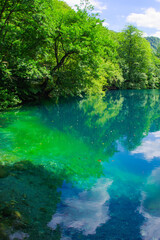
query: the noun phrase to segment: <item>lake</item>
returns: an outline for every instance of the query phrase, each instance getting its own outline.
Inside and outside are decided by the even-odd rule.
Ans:
[[[73,98],[62,100],[57,104],[47,102],[36,105],[28,105],[21,108],[0,113],[0,239],[61,240],[160,240],[160,90],[124,90],[122,91],[108,91],[105,96],[91,96],[87,98]]]

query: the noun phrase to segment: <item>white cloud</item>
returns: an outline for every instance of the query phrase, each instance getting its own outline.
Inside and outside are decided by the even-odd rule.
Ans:
[[[95,0],[90,0],[90,4],[94,6],[97,11],[97,12],[101,13],[102,11],[107,9],[107,6],[102,3],[101,1]],[[81,0],[65,0],[66,3],[72,7],[74,7],[76,5],[80,5]]]
[[[109,23],[108,23],[105,21],[102,23],[104,27],[108,27],[109,25]]]
[[[108,209],[108,204],[105,204],[109,201],[110,197],[106,189],[113,183],[108,179],[103,178],[98,180],[96,184],[90,190],[81,192],[76,195],[74,193],[71,199],[66,193],[66,198],[62,199],[62,206],[64,207],[59,208],[52,218],[48,225],[51,229],[55,230],[58,225],[62,225],[63,229],[67,229],[72,228],[72,232],[74,229],[81,231],[85,235],[91,234],[95,234],[97,227],[105,223],[109,220]],[[65,232],[63,232],[63,239],[66,239]]]
[[[80,0],[64,0],[67,4],[73,7],[76,5],[80,5]]]
[[[153,139],[149,140],[145,140],[143,141],[141,146],[137,147],[134,151],[131,152],[131,154],[144,154],[145,159],[149,162],[153,160],[156,157],[160,157],[160,131],[156,131],[158,132],[152,133],[151,132],[149,136]]]
[[[75,5],[80,5],[80,2],[82,1],[78,0],[64,0],[67,4],[73,8],[75,8]]]
[[[94,7],[100,11],[106,10],[107,8],[108,7],[101,2],[96,0],[91,0],[90,3],[94,6],[96,6]]]
[[[151,36],[158,37],[160,38],[160,31],[155,32],[157,33],[151,35]]]
[[[154,8],[149,8],[145,10],[144,13],[139,14],[135,13],[131,13],[127,18],[127,22],[130,23],[135,24],[139,27],[143,27],[152,28],[159,30],[160,30],[160,12],[155,10]]]
[[[143,36],[144,37],[148,37],[148,34],[144,32],[143,33],[142,37]]]

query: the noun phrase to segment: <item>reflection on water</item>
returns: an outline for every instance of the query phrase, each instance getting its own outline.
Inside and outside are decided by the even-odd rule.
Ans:
[[[105,223],[109,220],[108,209],[108,202],[110,198],[109,193],[108,195],[107,188],[113,183],[106,178],[100,178],[97,182],[90,190],[86,190],[82,191],[75,195],[73,191],[68,197],[68,190],[65,197],[65,189],[64,191],[61,206],[57,210],[57,211],[53,216],[51,222],[47,225],[54,230],[55,230],[59,223],[63,229],[67,229],[73,228],[71,229],[82,231],[84,235],[95,234],[97,229],[100,225]]]
[[[29,235],[25,233],[21,232],[16,232],[12,234],[9,236],[9,238],[10,240],[19,239],[25,239],[29,238]]]
[[[148,240],[153,239],[159,240],[160,238],[160,217],[157,217],[147,212],[143,206],[143,201],[145,201],[145,194],[143,194],[143,198],[141,207],[140,208],[140,214],[142,214],[144,216],[145,220],[142,226],[141,227],[141,234],[144,240]]]
[[[143,225],[141,227],[141,233],[145,240],[156,239],[160,239],[160,167],[158,167],[153,170],[148,178],[147,183],[144,189],[145,192],[142,193],[142,200],[140,209],[140,213],[145,217],[145,221]]]
[[[0,239],[19,239],[48,240],[52,239],[75,240],[90,240],[94,239],[107,240],[117,239],[126,240],[145,240],[160,239],[160,149],[160,90],[136,91],[117,91],[107,92],[105,97],[99,96],[91,96],[85,99],[71,99],[63,101],[58,104],[48,103],[42,103],[36,106],[27,106],[20,109],[1,113],[0,120]]]
[[[132,151],[132,154],[143,154],[145,159],[146,160],[150,162],[151,161],[155,158],[160,158],[160,131],[156,131],[158,132],[153,132],[149,133],[149,134],[143,141],[141,145],[136,148],[136,149]]]

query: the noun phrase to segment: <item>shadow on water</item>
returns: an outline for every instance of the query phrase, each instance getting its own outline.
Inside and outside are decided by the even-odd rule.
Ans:
[[[30,161],[21,161],[11,165],[0,165],[0,239],[3,240],[23,239],[28,238],[32,240],[49,239],[53,239],[57,240],[60,239],[60,231],[58,227],[54,232],[49,229],[47,225],[56,209],[57,204],[60,200],[60,192],[57,192],[57,188],[61,187],[65,175],[61,172],[54,174],[46,170],[44,166],[37,166],[33,165]]]

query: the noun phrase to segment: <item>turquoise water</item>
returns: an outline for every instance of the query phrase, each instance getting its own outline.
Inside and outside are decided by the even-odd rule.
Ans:
[[[141,240],[160,240],[160,234],[160,101],[160,90],[127,90],[125,91],[108,91],[105,96],[94,96],[84,99],[73,99],[64,100],[57,104],[51,103],[42,103],[38,105],[26,106],[0,114],[0,239],[21,239],[46,240],[51,239],[60,240]]]

